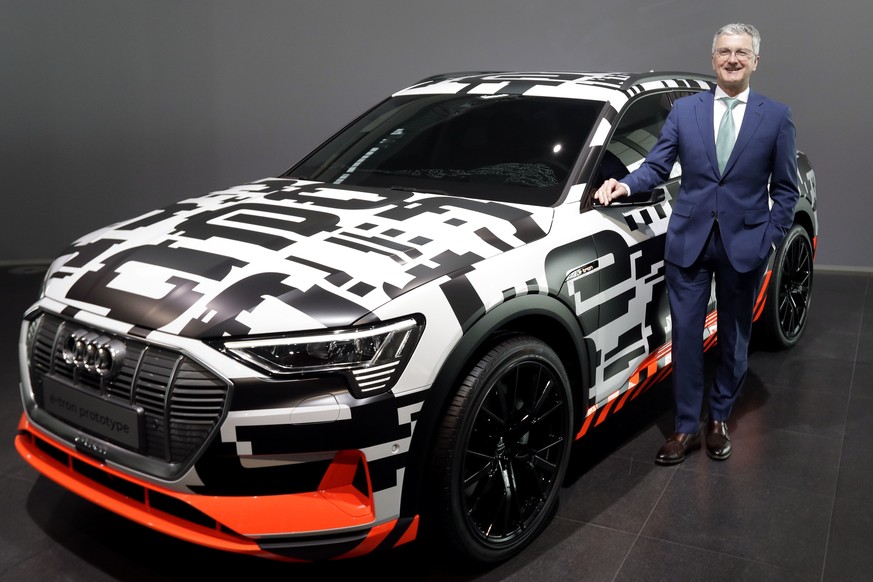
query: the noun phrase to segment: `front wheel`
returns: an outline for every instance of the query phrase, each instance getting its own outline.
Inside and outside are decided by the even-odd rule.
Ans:
[[[463,558],[482,564],[496,563],[516,554],[542,532],[551,520],[557,507],[560,487],[567,469],[572,441],[572,397],[565,369],[555,352],[540,340],[527,336],[514,336],[500,342],[477,362],[459,386],[438,429],[432,466],[438,486],[435,517],[441,525],[440,538]]]
[[[772,272],[767,289],[767,301],[758,324],[762,347],[776,350],[790,348],[798,342],[806,328],[807,324],[813,285],[813,254],[811,242],[807,232],[802,226],[795,224],[789,231],[776,253]]]

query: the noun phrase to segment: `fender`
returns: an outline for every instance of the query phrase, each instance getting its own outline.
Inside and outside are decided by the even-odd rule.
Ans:
[[[574,395],[583,395],[574,402],[574,425],[577,429],[582,417],[577,412],[589,402],[586,391],[590,385],[589,347],[583,331],[571,310],[556,297],[544,295],[523,295],[501,304],[484,315],[469,328],[444,362],[427,396],[411,442],[400,514],[404,516],[418,511],[428,482],[429,460],[435,433],[447,405],[458,383],[474,361],[492,346],[496,335],[503,332],[523,332],[538,337],[547,343],[558,353],[565,364]]]

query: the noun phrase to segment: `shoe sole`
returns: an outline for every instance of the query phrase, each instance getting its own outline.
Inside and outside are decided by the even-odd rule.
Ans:
[[[686,459],[683,457],[679,459],[672,459],[668,460],[664,459],[655,459],[656,464],[664,466],[669,466],[678,464],[684,461]]]
[[[732,451],[730,451],[726,454],[720,455],[715,454],[707,450],[707,455],[712,459],[722,461],[720,460],[725,460],[731,456]]]

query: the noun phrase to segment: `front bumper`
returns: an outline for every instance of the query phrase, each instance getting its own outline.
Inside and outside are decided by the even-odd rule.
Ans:
[[[37,471],[87,500],[140,524],[174,537],[214,549],[288,561],[349,558],[366,554],[387,545],[393,547],[416,538],[418,518],[396,519],[383,523],[375,522],[375,507],[366,459],[359,451],[348,450],[336,452],[316,491],[281,495],[213,496],[173,491],[122,473],[79,452],[58,444],[22,415],[15,442],[18,451]]]

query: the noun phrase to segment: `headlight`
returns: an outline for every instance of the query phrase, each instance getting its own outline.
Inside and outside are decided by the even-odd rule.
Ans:
[[[271,375],[292,375],[325,372],[335,372],[348,376],[354,396],[367,396],[387,391],[393,386],[415,348],[425,325],[412,317],[400,320],[364,327],[288,337],[274,337],[227,341],[222,344],[224,349],[231,354]]]

